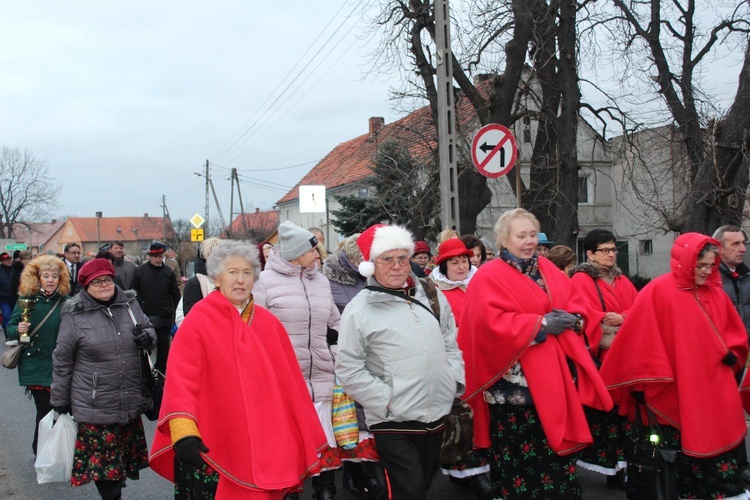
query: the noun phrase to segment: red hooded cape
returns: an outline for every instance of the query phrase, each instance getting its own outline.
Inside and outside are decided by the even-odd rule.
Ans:
[[[612,401],[584,345],[571,329],[559,335],[549,335],[544,343],[531,345],[541,326],[542,316],[554,309],[566,309],[570,293],[570,280],[545,258],[539,257],[539,269],[546,285],[546,292],[536,283],[500,259],[496,259],[481,266],[468,287],[457,341],[463,353],[466,367],[466,389],[465,398],[474,411],[474,438],[476,448],[487,448],[491,445],[489,435],[489,410],[481,395],[519,360],[550,447],[559,455],[569,454],[592,443],[591,434],[581,404],[604,410],[612,409]],[[565,358],[574,361],[578,374],[578,389],[574,384]]]
[[[661,421],[681,430],[682,452],[699,458],[715,456],[737,446],[744,438],[746,426],[734,372],[742,367],[742,361],[731,367],[721,362],[729,350],[744,362],[748,352],[747,335],[742,321],[730,299],[722,289],[718,268],[720,257],[716,256],[716,268],[702,287],[695,284],[695,268],[699,252],[708,242],[720,248],[719,242],[707,236],[696,233],[686,233],[677,238],[671,252],[671,272],[656,278],[640,292],[625,321],[619,331],[601,368],[601,374],[619,408],[620,414],[634,416],[632,391],[643,391],[646,403]]]
[[[573,290],[573,301],[581,304],[586,308],[587,318],[584,328],[592,352],[603,360],[607,350],[600,350],[599,346],[602,336],[601,322],[606,312],[614,312],[626,316],[637,295],[637,291],[628,278],[624,276],[616,277],[612,286],[600,278],[596,280],[607,310],[602,311],[602,303],[593,277],[584,272],[578,272],[572,276],[571,283]]]
[[[169,420],[176,417],[185,417],[194,420],[209,451],[203,457],[220,475],[220,481],[228,480],[241,488],[256,491],[279,490],[296,487],[309,475],[319,471],[318,451],[326,446],[326,440],[287,334],[282,325],[270,312],[256,305],[250,326],[245,323],[235,307],[218,291],[214,291],[194,306],[180,327],[170,351],[165,390],[151,453],[150,465],[157,473],[170,480],[174,480],[174,454],[170,436]]]

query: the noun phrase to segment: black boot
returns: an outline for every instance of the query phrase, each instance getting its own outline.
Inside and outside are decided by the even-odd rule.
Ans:
[[[364,480],[364,488],[366,492],[365,495],[368,500],[387,500],[387,488],[385,484],[381,481],[379,477],[375,476],[376,477],[370,477]]]
[[[361,484],[362,478],[362,463],[346,461],[343,464],[343,485],[350,496],[361,497],[365,494]]]
[[[284,498],[284,500],[300,500],[299,493],[294,492],[287,494]]]
[[[335,489],[329,488],[323,488],[323,489],[316,491],[313,496],[313,499],[318,500],[335,500]]]
[[[472,487],[478,499],[483,500],[492,500],[494,497],[494,490],[489,473],[482,473],[482,474],[471,476]]]

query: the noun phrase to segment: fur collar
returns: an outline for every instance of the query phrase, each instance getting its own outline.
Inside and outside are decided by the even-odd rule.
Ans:
[[[344,285],[348,285],[352,286],[365,281],[365,278],[361,276],[355,267],[343,253],[339,253],[331,256],[324,262],[323,269],[323,273],[330,281]]]
[[[588,275],[595,279],[604,279],[603,268],[591,262],[585,262],[574,267],[571,273],[571,276],[580,272]],[[610,279],[615,279],[623,275],[621,270],[616,264],[608,273]]]
[[[65,302],[62,307],[62,313],[79,314],[87,310],[99,307],[99,304],[95,302],[93,298],[84,290],[83,290],[71,299]],[[134,290],[128,290],[124,291],[118,287],[116,290],[117,297],[113,305],[122,305],[130,302],[136,299],[137,295]]]

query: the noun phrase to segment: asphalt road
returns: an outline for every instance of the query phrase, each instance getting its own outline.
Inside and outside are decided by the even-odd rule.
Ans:
[[[33,402],[24,397],[24,389],[17,384],[17,371],[0,368],[0,500],[22,500],[95,499],[99,498],[94,483],[73,489],[68,483],[37,484],[31,447],[35,411]],[[123,492],[123,498],[144,500],[173,498],[172,484],[146,468],[138,481],[129,481]],[[580,474],[585,499],[597,500],[624,499],[624,492],[606,488],[603,476],[583,470]],[[471,490],[449,481],[443,476],[437,474],[429,493],[429,499],[434,500],[465,499],[470,500],[475,498]],[[153,436],[155,424],[144,419],[145,428],[149,443]],[[307,500],[312,498],[312,489],[308,480],[302,499]],[[350,498],[344,491],[337,473],[339,499]]]

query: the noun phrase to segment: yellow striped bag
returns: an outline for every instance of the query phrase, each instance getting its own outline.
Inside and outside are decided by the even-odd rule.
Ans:
[[[334,436],[339,447],[346,449],[353,449],[357,447],[359,436],[356,409],[354,400],[344,392],[341,386],[335,382],[333,393],[332,416],[332,420]]]

